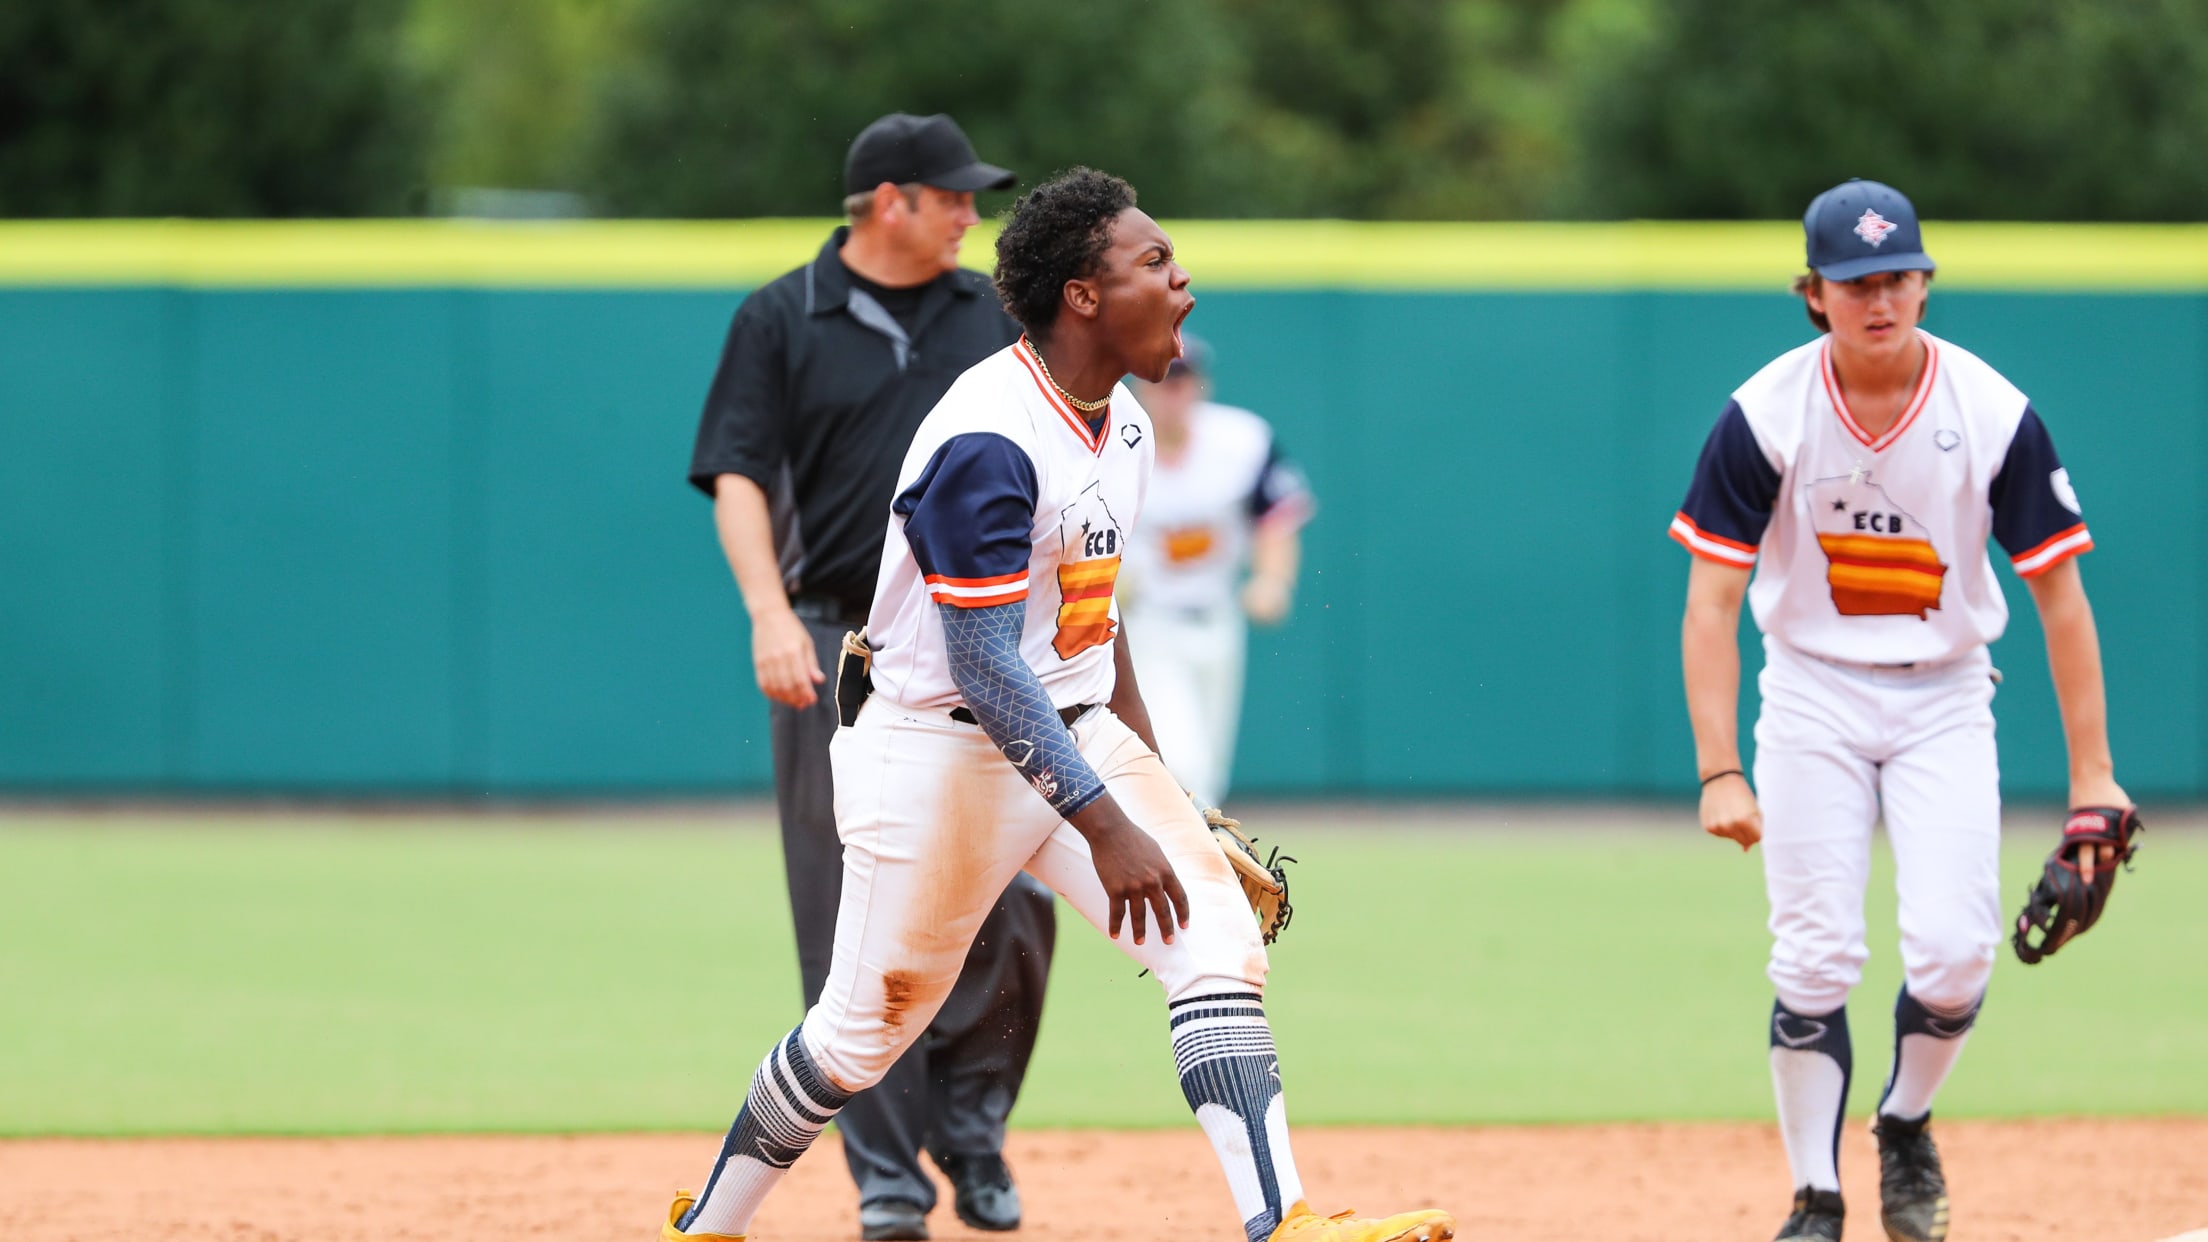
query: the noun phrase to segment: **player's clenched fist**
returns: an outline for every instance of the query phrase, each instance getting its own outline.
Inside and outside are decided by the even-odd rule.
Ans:
[[[752,641],[755,674],[761,692],[772,701],[797,709],[810,708],[818,699],[813,687],[825,682],[813,641],[804,623],[794,612],[787,609],[755,617]]]
[[[1098,877],[1106,895],[1109,914],[1108,935],[1117,940],[1124,919],[1131,919],[1134,944],[1145,942],[1150,910],[1155,910],[1162,941],[1171,944],[1176,927],[1188,927],[1190,903],[1173,869],[1154,840],[1134,825],[1109,795],[1097,799],[1068,821],[1087,838]]]
[[[1762,835],[1762,816],[1753,788],[1744,774],[1734,771],[1718,776],[1704,784],[1700,800],[1700,820],[1704,831],[1711,835],[1734,841],[1745,851],[1759,842]]]

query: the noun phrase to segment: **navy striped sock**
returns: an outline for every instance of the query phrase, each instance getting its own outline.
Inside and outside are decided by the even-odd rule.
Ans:
[[[1279,1061],[1260,996],[1253,993],[1223,993],[1190,998],[1170,1006],[1173,1051],[1184,1095],[1216,1150],[1250,1242],[1265,1242],[1288,1208],[1303,1197],[1288,1141]]]
[[[800,1027],[769,1052],[754,1075],[746,1100],[727,1134],[704,1190],[678,1227],[683,1231],[738,1236],[747,1231],[761,1201],[852,1096],[831,1086],[804,1049]]]

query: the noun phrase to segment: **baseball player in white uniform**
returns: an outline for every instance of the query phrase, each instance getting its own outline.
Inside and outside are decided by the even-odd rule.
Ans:
[[[1894,1053],[1873,1124],[1881,1155],[1881,1221],[1890,1240],[1944,1239],[1949,1213],[1945,1182],[1928,1127],[1931,1108],[1977,1017],[2004,930],[1997,880],[2000,809],[1992,700],[1998,680],[1986,646],[2002,634],[2008,614],[1986,547],[1993,539],[2027,582],[2040,615],[2069,750],[2071,805],[2129,806],[2112,773],[2098,642],[2075,558],[2092,547],[2076,493],[2031,402],[1983,360],[1920,329],[1932,269],[1910,201],[1882,183],[1851,180],[1817,197],[1804,216],[1810,272],[1796,283],[1823,337],[1779,356],[1736,390],[1709,437],[1671,534],[1694,554],[1682,637],[1685,683],[1703,789],[1699,814],[1705,830],[1748,848],[1762,841],[1773,947],[1767,971],[1778,995],[1770,1019],[1770,1066],[1796,1199],[1779,1239],[1839,1239],[1845,1216],[1837,1172],[1837,1140],[1853,1066],[1846,1003],[1866,958],[1863,906],[1873,822],[1883,816],[1896,860],[1904,985],[1895,1003]],[[1736,625],[1744,593],[1765,639],[1753,780],[1742,772],[1735,730],[1739,674]]]
[[[1145,501],[1155,441],[1149,420],[1119,381],[1126,373],[1161,379],[1181,348],[1180,324],[1195,303],[1169,241],[1117,177],[1078,168],[1022,197],[998,241],[997,290],[1026,336],[963,373],[921,425],[902,465],[869,625],[871,693],[837,687],[847,720],[831,748],[845,876],[829,982],[801,1024],[767,1053],[699,1195],[677,1194],[662,1238],[743,1238],[761,1201],[852,1094],[875,1083],[945,1001],[978,927],[1009,880],[1023,869],[1054,889],[1164,985],[1182,1090],[1215,1148],[1250,1242],[1429,1242],[1454,1236],[1449,1215],[1429,1210],[1379,1220],[1319,1217],[1307,1206],[1289,1145],[1278,1060],[1262,1000],[1268,959],[1248,900],[1201,816],[1157,756],[1113,597],[1118,569]]]
[[[1301,530],[1315,509],[1302,472],[1282,456],[1269,423],[1249,410],[1209,400],[1210,353],[1203,341],[1189,334],[1185,352],[1160,383],[1138,385],[1136,392],[1153,421],[1158,447],[1143,523],[1131,540],[1119,597],[1132,628],[1144,636],[1133,658],[1162,754],[1191,794],[1206,805],[1220,805],[1229,790],[1241,707],[1249,624],[1278,625],[1291,606],[1301,554]]]

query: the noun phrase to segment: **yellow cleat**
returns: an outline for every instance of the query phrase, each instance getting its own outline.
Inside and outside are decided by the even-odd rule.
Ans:
[[[1270,1236],[1268,1242],[1444,1242],[1455,1237],[1456,1228],[1453,1216],[1447,1212],[1429,1209],[1390,1216],[1383,1219],[1357,1218],[1349,1211],[1321,1218],[1304,1202],[1299,1200],[1289,1210],[1281,1223]]]
[[[660,1234],[662,1242],[745,1242],[745,1235],[736,1235],[685,1233],[678,1228],[678,1223],[695,1202],[695,1194],[686,1190],[678,1190]]]

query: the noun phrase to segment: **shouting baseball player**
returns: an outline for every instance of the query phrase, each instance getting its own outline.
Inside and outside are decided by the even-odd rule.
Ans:
[[[1896,861],[1904,984],[1895,1003],[1894,1059],[1876,1110],[1884,1232],[1897,1242],[1945,1238],[1949,1211],[1944,1177],[1928,1126],[1931,1108],[1977,1017],[2003,931],[1997,872],[2000,808],[1988,644],[2002,635],[2008,612],[1986,548],[1995,539],[2027,582],[2041,618],[2068,747],[2071,805],[2128,815],[2129,800],[2113,778],[2097,635],[2074,557],[2092,547],[2076,495],[2043,423],[2024,395],[1981,359],[1920,329],[1933,269],[1910,201],[1887,185],[1855,179],[1817,196],[1805,216],[1809,272],[1796,283],[1821,338],[1781,355],[1736,390],[1708,439],[1671,535],[1694,553],[1682,634],[1685,684],[1702,784],[1702,827],[1747,849],[1762,840],[1773,947],[1767,972],[1778,994],[1769,1025],[1771,1074],[1796,1197],[1779,1239],[1839,1239],[1845,1214],[1837,1174],[1838,1135],[1853,1067],[1846,1003],[1866,958],[1863,906],[1873,822],[1883,814]],[[1735,726],[1739,676],[1736,624],[1745,593],[1765,642],[1753,782],[1741,769]],[[2111,858],[2088,850],[2078,861],[2088,877]]]
[[[920,426],[900,471],[869,627],[871,688],[838,685],[847,720],[831,747],[846,876],[828,984],[801,1024],[767,1053],[700,1194],[676,1196],[662,1238],[743,1238],[761,1201],[853,1093],[874,1084],[943,1004],[978,927],[1009,880],[1023,868],[1054,889],[1164,985],[1180,1084],[1225,1171],[1238,1213],[1251,1242],[1429,1242],[1454,1236],[1453,1219],[1433,1210],[1374,1220],[1317,1217],[1306,1204],[1289,1147],[1278,1058],[1261,999],[1268,957],[1239,881],[1200,814],[1156,755],[1114,600],[1116,572],[1143,501],[1154,454],[1150,422],[1119,382],[1127,373],[1160,380],[1181,350],[1180,326],[1195,302],[1170,242],[1119,178],[1077,168],[1020,199],[998,240],[997,291],[1025,336],[963,373]],[[841,677],[857,677],[856,650]]]

